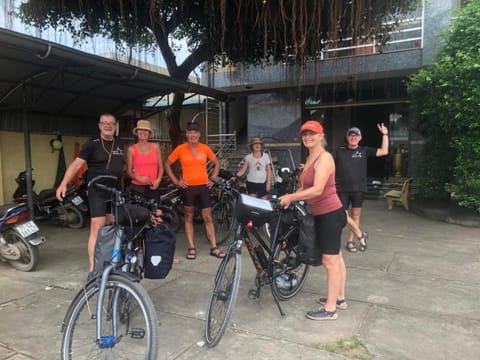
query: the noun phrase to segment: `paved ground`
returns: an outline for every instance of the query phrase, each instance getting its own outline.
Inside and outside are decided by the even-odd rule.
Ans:
[[[266,287],[259,300],[250,300],[247,295],[254,278],[253,267],[245,256],[238,302],[225,335],[217,347],[209,349],[202,345],[204,322],[209,293],[219,261],[208,255],[208,246],[199,234],[197,240],[198,256],[196,262],[184,259],[186,248],[183,234],[178,235],[177,254],[181,260],[165,280],[143,280],[154,301],[160,321],[160,359],[212,359],[345,359],[345,357],[318,349],[318,344],[329,344],[356,335],[365,347],[366,359],[480,359],[480,228],[467,227],[430,220],[405,211],[399,206],[387,212],[385,202],[371,200],[364,205],[363,226],[370,234],[369,248],[365,253],[345,254],[348,271],[347,292],[349,310],[339,311],[338,321],[316,322],[304,318],[304,311],[316,307],[315,299],[325,294],[325,272],[322,267],[313,269],[303,290],[294,299],[282,304],[287,316],[281,317]],[[69,304],[85,277],[87,229],[73,230],[41,224],[41,229],[49,241],[40,248],[41,262],[38,271],[31,273],[17,272],[6,264],[0,263],[0,360],[59,359],[60,324]],[[202,234],[201,227],[196,232]]]

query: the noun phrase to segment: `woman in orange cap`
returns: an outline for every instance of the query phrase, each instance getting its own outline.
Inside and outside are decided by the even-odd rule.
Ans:
[[[322,254],[322,263],[327,272],[327,296],[318,300],[324,305],[318,309],[305,312],[308,319],[316,320],[333,320],[338,318],[336,308],[346,309],[347,305],[345,298],[346,269],[341,250],[341,240],[342,230],[346,223],[346,213],[337,194],[335,184],[335,163],[333,157],[326,149],[326,141],[322,125],[314,120],[309,120],[302,125],[299,132],[301,136],[303,144],[308,149],[308,155],[300,179],[301,186],[295,193],[283,195],[279,198],[281,206],[288,207],[292,201],[306,200],[310,213],[314,216],[316,232],[316,244]]]

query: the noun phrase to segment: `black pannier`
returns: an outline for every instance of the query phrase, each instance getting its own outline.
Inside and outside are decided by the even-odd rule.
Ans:
[[[174,257],[176,242],[176,238],[169,225],[165,224],[160,224],[147,230],[145,236],[145,247],[144,270],[144,277],[151,279],[162,279],[166,277],[171,269]]]

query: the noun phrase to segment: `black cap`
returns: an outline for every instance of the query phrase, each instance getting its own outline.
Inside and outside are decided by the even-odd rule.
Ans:
[[[187,126],[186,129],[189,130],[194,130],[199,131],[200,129],[197,123],[193,122],[189,122],[188,124],[187,122]]]

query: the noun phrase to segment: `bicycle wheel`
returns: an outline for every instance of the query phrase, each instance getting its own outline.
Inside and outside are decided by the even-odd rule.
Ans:
[[[296,251],[296,245],[298,237],[298,227],[290,227],[285,233],[281,235],[274,249],[273,256],[273,279],[271,285],[271,289],[274,296],[278,299],[282,301],[288,300],[297,294],[303,286],[309,271],[309,265],[301,263],[298,259]]]
[[[224,197],[221,201],[217,202],[212,209],[212,217],[214,224],[215,229],[216,241],[217,245],[220,245],[226,242],[230,237],[232,233],[235,226],[235,222],[234,209],[235,208],[234,199],[230,197]]]
[[[102,316],[102,341],[104,345],[100,345],[100,341],[96,339],[96,309],[99,290],[98,282],[92,282],[80,291],[71,304],[63,324],[63,332],[61,348],[61,360],[82,359],[157,359],[159,334],[157,314],[153,304],[146,290],[139,283],[134,283],[119,275],[110,275],[106,285]]]
[[[212,290],[208,306],[206,321],[205,334],[206,345],[213,348],[220,340],[224,333],[235,304],[239,288],[241,271],[241,255],[232,245],[221,264],[215,278],[214,288]]]

